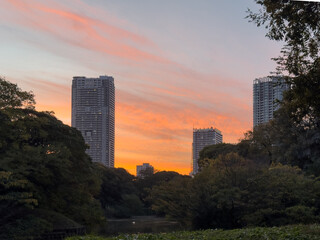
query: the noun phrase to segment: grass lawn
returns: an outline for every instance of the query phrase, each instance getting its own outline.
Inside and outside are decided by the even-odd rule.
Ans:
[[[293,226],[276,227],[268,228],[262,228],[258,227],[254,228],[249,228],[230,230],[212,230],[212,229],[200,231],[188,231],[168,233],[152,234],[126,234],[115,237],[82,236],[68,238],[65,240],[160,240],[164,240],[168,239],[175,240],[230,240],[228,239],[237,240],[241,239],[246,240],[284,240],[282,239],[291,240],[299,240],[320,239],[320,225],[297,225]]]

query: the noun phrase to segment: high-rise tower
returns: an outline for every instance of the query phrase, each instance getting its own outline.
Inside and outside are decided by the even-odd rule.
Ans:
[[[212,128],[200,129],[193,129],[193,141],[192,145],[193,159],[193,169],[192,173],[195,174],[199,172],[198,166],[199,154],[202,149],[207,146],[215,144],[222,143],[222,139],[223,137],[221,131],[215,128],[211,127]]]
[[[279,77],[265,77],[263,78],[255,79],[253,83],[253,123],[254,127],[262,123],[266,123],[273,118],[273,114],[279,107],[279,103],[275,100],[282,100],[283,96],[282,96],[284,91],[289,89],[289,85],[285,83],[283,78]]]
[[[87,151],[88,155],[92,158],[92,161],[101,163],[108,167],[114,167],[114,148],[115,126],[115,90],[113,77],[105,76],[101,76],[98,78],[73,77],[72,86],[72,126],[81,131],[85,141],[90,147]]]

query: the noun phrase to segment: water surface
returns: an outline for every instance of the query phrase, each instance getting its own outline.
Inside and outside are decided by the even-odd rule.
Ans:
[[[108,236],[112,235],[116,235],[126,233],[152,233],[167,232],[180,231],[184,228],[177,222],[168,220],[165,218],[161,218],[153,216],[137,216],[127,219],[108,219],[106,228],[102,230],[101,234]]]

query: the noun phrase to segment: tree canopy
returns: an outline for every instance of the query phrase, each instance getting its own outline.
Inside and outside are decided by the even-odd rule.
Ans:
[[[75,129],[64,124],[53,116],[51,112],[39,112],[34,109],[34,104],[33,94],[21,91],[17,86],[1,78],[0,85],[1,95],[0,122],[0,191],[2,195],[0,202],[0,209],[2,218],[16,220],[22,218],[20,222],[27,224],[34,218],[37,222],[48,222],[42,218],[36,217],[36,209],[44,209],[60,213],[82,224],[89,226],[101,221],[103,217],[99,202],[93,198],[98,194],[100,183],[99,179],[95,177],[93,170],[93,164],[85,151],[87,147],[80,132]],[[8,225],[12,224],[9,220],[0,227],[0,234],[7,229]],[[30,219],[25,221],[21,213],[26,211],[29,213],[24,215]]]
[[[127,218],[133,215],[138,215],[142,214],[143,210],[143,204],[139,198],[139,194],[137,189],[135,185],[135,177],[122,168],[108,168],[100,164],[96,164],[96,172],[100,177],[102,181],[98,197],[107,217],[118,218]]]
[[[256,3],[261,6],[259,12],[255,13],[248,9],[248,18],[258,26],[264,26],[268,31],[266,35],[269,39],[277,41],[284,41],[285,43],[281,52],[282,55],[276,59],[279,64],[279,71],[287,71],[291,74],[296,75],[304,74],[308,72],[312,66],[313,62],[319,58],[320,28],[319,24],[320,20],[320,4],[315,2],[307,1],[275,0],[255,0]]]
[[[320,221],[318,214],[320,210],[319,206],[318,196],[320,193],[320,184],[319,179],[311,177],[305,176],[299,168],[277,164],[272,164],[270,167],[258,165],[253,162],[242,157],[235,153],[229,153],[225,155],[221,155],[199,173],[193,178],[184,178],[174,179],[168,182],[154,187],[151,192],[153,203],[152,207],[159,214],[163,214],[170,218],[175,219],[186,225],[189,225],[196,229],[215,228],[224,228],[224,229],[245,227],[250,226],[276,226],[301,223],[314,223]]]
[[[0,109],[9,108],[17,108],[22,107],[29,108],[33,109],[34,107],[35,102],[33,93],[31,92],[22,91],[16,84],[11,83],[3,78],[0,77]]]
[[[282,0],[278,1],[272,0],[254,0],[261,8],[259,12],[255,13],[248,11],[248,18],[259,26],[265,26],[268,31],[267,35],[271,40],[284,41],[285,44],[281,52],[282,55],[276,59],[283,74],[288,74],[289,76],[284,77],[290,85],[290,89],[284,93],[283,101],[280,104],[280,108],[274,115],[274,120],[264,126],[271,140],[264,145],[270,150],[271,161],[298,166],[310,174],[320,175],[320,108],[320,93],[320,61],[319,57],[320,31],[320,3],[315,2]],[[262,133],[261,129],[256,128],[253,132],[254,137]]]

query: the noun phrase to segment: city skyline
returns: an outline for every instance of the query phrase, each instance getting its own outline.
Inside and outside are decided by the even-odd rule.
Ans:
[[[10,81],[17,83],[22,89],[34,91],[37,102],[36,109],[54,111],[57,117],[67,124],[71,125],[71,79],[73,75],[96,76],[106,74],[114,76],[117,80],[116,101],[116,118],[115,167],[122,167],[134,174],[136,166],[139,162],[149,162],[158,170],[171,170],[186,174],[190,173],[192,127],[201,128],[212,125],[223,131],[225,142],[235,143],[242,137],[244,132],[252,128],[252,80],[260,76],[266,76],[276,65],[270,58],[277,56],[281,45],[265,38],[265,31],[257,28],[245,18],[247,8],[256,9],[255,2],[248,0],[239,2],[231,0],[221,1],[203,1],[199,4],[189,0],[182,3],[167,1],[160,2],[150,1],[98,1],[72,0],[68,1],[32,0],[24,2],[12,0],[2,1],[0,31],[2,36],[1,43],[0,73]]]

